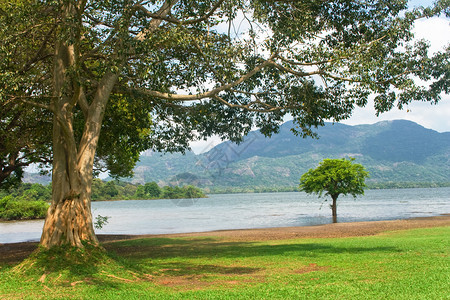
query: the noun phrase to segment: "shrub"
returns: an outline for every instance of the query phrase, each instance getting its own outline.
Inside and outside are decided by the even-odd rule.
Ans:
[[[36,219],[45,218],[49,204],[43,201],[16,201],[12,196],[8,195],[0,199],[0,219],[5,220],[15,220]]]

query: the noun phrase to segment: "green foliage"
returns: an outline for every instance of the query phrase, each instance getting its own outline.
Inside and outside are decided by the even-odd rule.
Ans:
[[[48,203],[51,198],[51,185],[44,186],[40,184],[31,184],[27,183],[25,184],[21,184],[7,191],[0,191],[0,219],[7,220],[13,220],[36,219],[45,218],[49,206]]]
[[[182,194],[182,188],[177,186],[174,187],[170,186],[164,186],[162,190],[163,196],[164,198],[171,199],[176,199],[178,194],[179,195]]]
[[[162,198],[169,199],[183,199],[200,198],[204,198],[205,194],[198,188],[193,186],[187,185],[189,186],[178,187],[180,186],[164,186],[162,189]]]
[[[113,200],[124,200],[141,199],[145,200],[160,199],[173,199],[196,198],[204,198],[206,196],[202,190],[196,187],[190,185],[182,186],[169,186],[159,187],[156,182],[149,182],[143,185],[139,184],[134,184],[118,181],[108,181],[106,183],[99,179],[95,179],[92,189],[92,201]]]
[[[97,215],[97,216],[94,223],[94,228],[98,229],[102,229],[107,223],[108,225],[109,216],[105,216]]]
[[[184,186],[182,187],[184,196],[182,197],[185,198],[189,198],[187,199],[196,198],[204,198],[205,196],[203,192],[198,188],[194,186],[188,185],[189,186]]]
[[[325,191],[325,195],[328,195],[335,199],[341,194],[345,195],[349,194],[355,197],[364,194],[365,180],[369,174],[362,165],[351,163],[355,160],[353,158],[349,159],[326,159],[321,162],[317,168],[311,169],[300,177],[300,189],[308,193],[314,193],[319,195],[319,198]]]
[[[48,53],[44,53],[41,46],[43,35],[49,28],[49,24],[45,24],[47,14],[38,10],[41,5],[33,1],[1,1],[0,14],[0,113],[0,189],[7,189],[18,185],[22,179],[23,169],[31,164],[38,164],[46,167],[51,161],[51,138],[52,130],[51,113],[43,108],[24,105],[18,100],[22,97],[26,97],[33,88],[35,95],[43,94],[42,86],[36,83],[36,78],[48,71],[47,66],[35,62],[44,56],[49,59]],[[43,22],[33,30],[28,30],[31,23],[38,19]],[[36,102],[41,103],[40,97],[36,95]]]
[[[37,201],[50,202],[52,190],[51,185],[47,185],[45,186],[40,184],[34,183],[35,184],[27,183],[23,183],[7,191],[0,191],[0,197],[8,196],[8,195],[12,197],[15,201]]]
[[[161,196],[162,192],[161,188],[158,186],[156,182],[149,182],[151,183],[147,183],[144,185],[139,185],[137,189],[135,194],[137,198],[143,199],[147,198],[148,199],[158,198]]]
[[[105,182],[100,179],[93,179],[91,199],[94,201],[109,200],[122,200],[133,199],[137,189],[139,186],[133,185],[135,184],[126,183],[118,181],[111,181]]]
[[[119,193],[118,188],[117,190],[116,186],[113,181],[109,181],[101,186],[101,188],[99,192],[101,194],[111,198],[111,199],[118,195]]]
[[[142,199],[146,200],[157,199],[182,199],[203,198],[207,197],[202,190],[196,187],[189,185],[180,187],[176,186],[172,187],[168,186],[161,188],[154,182],[147,183],[144,185],[137,185],[116,181],[112,181],[104,182],[99,179],[94,179],[92,189],[92,201],[111,200],[121,200]],[[4,191],[0,191],[0,219],[7,220],[41,219],[45,218],[51,197],[51,185],[44,186],[40,184],[30,184],[26,183],[12,189],[8,192]],[[98,230],[108,223],[109,216],[97,216],[94,225]]]
[[[13,196],[6,196],[0,199],[0,220],[17,220],[36,219],[45,218],[49,204],[43,201],[35,201],[31,200],[27,201],[20,201],[14,200]]]

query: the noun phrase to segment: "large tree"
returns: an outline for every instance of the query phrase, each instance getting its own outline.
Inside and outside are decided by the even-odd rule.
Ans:
[[[332,198],[332,204],[331,204],[333,223],[337,223],[337,200],[340,194],[345,195],[351,194],[355,199],[357,195],[364,195],[365,179],[370,175],[361,164],[353,163],[354,159],[342,159],[326,159],[321,162],[318,167],[309,170],[301,176],[300,183],[300,189],[304,192],[318,194],[320,198],[323,194]]]
[[[48,112],[52,126],[52,203],[45,222],[41,242],[45,248],[68,243],[81,248],[84,242],[98,244],[92,225],[90,198],[94,169],[108,169],[111,175],[122,176],[129,175],[142,150],[149,149],[164,151],[181,151],[187,148],[190,141],[215,135],[238,142],[253,127],[259,127],[266,136],[276,132],[285,115],[293,116],[299,135],[313,134],[312,128],[323,124],[324,120],[338,121],[349,117],[355,105],[364,106],[373,94],[378,113],[417,100],[436,103],[449,88],[448,51],[429,56],[426,41],[413,41],[412,27],[415,20],[448,12],[447,1],[438,2],[433,8],[408,11],[405,0],[360,1],[338,0],[277,1],[273,0],[114,0],[104,1],[82,0],[15,0],[0,5],[0,62],[1,83],[0,101],[22,107],[27,116],[42,109]]]

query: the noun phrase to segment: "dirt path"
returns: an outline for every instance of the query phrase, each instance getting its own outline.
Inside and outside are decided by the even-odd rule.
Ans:
[[[137,238],[168,237],[212,236],[217,237],[223,237],[230,241],[253,241],[276,240],[299,238],[331,238],[375,235],[387,231],[446,226],[450,226],[450,214],[446,214],[441,216],[425,218],[417,218],[404,220],[361,222],[329,224],[316,226],[294,227],[269,228],[261,229],[229,230],[196,233],[155,235],[99,235],[100,242],[109,242],[121,240]],[[23,243],[0,244],[0,263],[17,263],[27,257],[30,253],[36,249],[38,243],[34,242]]]

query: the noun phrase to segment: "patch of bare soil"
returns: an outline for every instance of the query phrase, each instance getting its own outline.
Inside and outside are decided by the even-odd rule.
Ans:
[[[294,271],[294,273],[298,274],[302,274],[307,273],[319,271],[324,271],[328,269],[328,267],[320,266],[314,263],[312,263],[300,269]]]
[[[173,234],[167,235],[145,235],[135,236],[136,238],[155,237],[189,237],[200,236],[205,237],[209,236],[218,237],[224,237],[228,241],[258,241],[277,240],[301,238],[333,238],[375,235],[387,231],[404,230],[418,228],[422,228],[450,226],[450,214],[446,214],[440,216],[408,219],[404,220],[379,221],[363,222],[337,223],[313,226],[293,227],[286,227],[234,230],[226,230],[196,233]],[[108,239],[120,238],[120,236],[109,236]]]
[[[409,219],[405,220],[379,221],[329,224],[316,226],[294,227],[267,228],[261,229],[227,230],[197,233],[193,233],[162,235],[98,235],[100,242],[109,242],[129,239],[159,237],[189,237],[200,236],[205,237],[209,236],[218,237],[222,237],[229,241],[258,241],[277,240],[301,238],[330,238],[349,237],[374,235],[388,231],[435,227],[450,226],[450,214],[446,214],[441,216]],[[28,242],[24,243],[0,244],[0,264],[6,263],[10,264],[19,263],[29,255],[37,248],[38,242]]]

